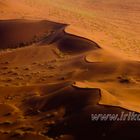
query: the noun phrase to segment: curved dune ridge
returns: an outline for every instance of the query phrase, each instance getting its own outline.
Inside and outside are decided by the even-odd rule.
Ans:
[[[125,89],[127,88],[123,89],[123,88],[118,90],[117,88],[115,92],[116,92],[117,90],[118,94],[109,93],[107,90],[102,88],[102,86],[98,85],[99,84],[92,82],[94,83],[89,82],[85,81],[87,82],[74,82],[76,83],[72,85],[79,88],[91,89],[95,89],[95,88],[100,90],[101,98],[99,102],[99,104],[115,106],[117,106],[128,109],[138,112],[140,112],[139,100],[135,100],[138,98],[140,98],[139,95],[140,89]],[[132,92],[136,94],[132,96],[130,93]],[[123,94],[123,92],[126,94],[128,95],[126,96],[120,94]],[[107,86],[106,88],[108,89]],[[121,95],[121,98],[120,96]]]
[[[136,132],[140,129],[140,125],[139,121],[91,121],[91,114],[99,114],[103,113],[116,114],[135,112],[136,114],[140,114],[140,108],[139,104],[140,98],[140,62],[130,60],[100,47],[96,42],[82,37],[67,33],[65,29],[68,25],[44,20],[1,20],[0,23],[0,137],[3,140],[16,140],[25,139],[42,140],[75,140],[96,139],[100,140],[104,139],[111,140],[115,137],[117,139],[124,138],[128,139],[136,138],[140,138],[140,134]]]

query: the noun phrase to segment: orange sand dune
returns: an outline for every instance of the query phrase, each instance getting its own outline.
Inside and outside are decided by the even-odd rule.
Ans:
[[[101,101],[100,99],[99,104],[115,106],[117,106],[128,109],[138,112],[140,112],[139,99],[140,99],[139,95],[140,91],[140,88],[136,87],[138,88],[120,88],[122,89],[114,88],[117,86],[112,84],[112,87],[111,84],[107,86],[107,83],[106,85],[98,83],[84,82],[77,82],[73,85],[76,87],[81,88],[91,89],[90,88],[92,89],[93,87],[93,89],[98,88],[101,92]],[[114,92],[110,92],[108,91],[113,91],[114,89]]]
[[[66,26],[62,24],[59,24],[47,21],[36,21],[28,20],[30,21],[22,20],[14,20],[6,21],[2,20],[0,23],[0,45],[1,43],[0,49],[20,47],[29,45],[40,40],[45,37],[49,36],[50,34],[58,29],[64,28]],[[29,32],[28,34],[26,33]]]
[[[131,0],[126,0],[122,2],[121,0],[108,0],[110,1],[100,0],[93,1],[85,0],[78,0],[76,1],[72,0],[68,1],[64,0],[51,0],[53,1],[47,0],[21,0],[19,1],[15,0],[10,1],[1,1],[8,5],[8,9],[4,9],[0,14],[0,19],[13,19],[17,18],[28,19],[47,19],[59,22],[71,24],[68,29],[67,27],[67,31],[73,34],[77,34],[77,35],[86,37],[96,41],[99,44],[107,49],[112,49],[116,51],[121,52],[121,55],[125,55],[132,59],[139,60],[140,53],[139,46],[140,42],[139,38],[140,28],[139,26],[140,16],[139,8],[140,9],[140,0],[135,0],[135,3]]]
[[[93,0],[95,1],[87,0],[50,0],[14,0],[10,1],[6,0],[0,0],[0,92],[0,140],[91,140],[96,139],[100,140],[125,139],[140,139],[139,131],[140,127],[139,120],[135,121],[121,120],[112,121],[92,120],[92,114],[103,114],[118,115],[134,113],[140,116],[140,107],[139,103],[140,99],[140,45],[139,33],[140,29],[139,23],[140,19],[140,0],[124,0],[123,2],[120,0]]]
[[[139,115],[140,109],[139,104],[140,98],[139,94],[140,90],[140,65],[139,61],[130,60],[126,57],[122,57],[118,54],[107,49],[103,48],[93,41],[86,38],[67,33],[65,30],[67,24],[63,24],[44,20],[0,20],[0,45],[1,43],[0,50],[0,100],[0,136],[3,140],[24,139],[32,139],[43,140],[52,139],[65,140],[74,139],[79,140],[92,139],[96,138],[100,140],[104,137],[110,140],[114,138],[120,139],[122,137],[129,139],[130,138],[140,138],[138,131],[140,127],[139,122],[127,121],[111,121],[103,122],[99,121],[91,122],[91,114],[98,114],[102,113],[117,114],[134,112]],[[94,134],[92,133],[98,131]]]

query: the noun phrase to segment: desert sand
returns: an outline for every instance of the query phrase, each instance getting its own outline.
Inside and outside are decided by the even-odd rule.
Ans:
[[[140,139],[139,128],[140,130],[140,121],[91,121],[91,114],[98,114],[102,113],[117,114],[135,112],[138,116],[140,112],[140,56],[140,28],[139,24],[140,20],[140,0],[124,0],[123,2],[119,0],[98,0],[92,1],[88,0],[76,1],[72,0],[68,1],[64,0],[23,0],[19,1],[15,0],[11,1],[6,0],[4,1],[0,0],[0,140],[91,140],[96,139],[100,140],[125,139]]]

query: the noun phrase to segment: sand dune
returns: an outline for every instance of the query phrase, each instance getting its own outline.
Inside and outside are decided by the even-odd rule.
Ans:
[[[140,90],[140,73],[139,71],[140,65],[139,61],[130,60],[115,53],[109,51],[103,48],[93,41],[76,35],[68,33],[65,31],[68,25],[44,20],[43,21],[23,20],[0,20],[0,42],[1,46],[0,59],[0,109],[0,135],[3,140],[24,139],[35,139],[39,140],[56,139],[63,140],[74,139],[81,140],[97,138],[99,139],[126,138],[139,138],[140,136],[137,131],[140,127],[139,122],[121,122],[117,121],[107,122],[91,122],[90,114],[94,113],[100,113],[121,114],[122,111],[128,113],[133,111],[139,115],[140,110],[139,103],[140,98],[139,94]],[[94,130],[99,132],[93,134]]]
[[[139,12],[140,2],[139,0],[135,0],[135,3],[131,0],[126,0],[122,2],[121,0],[108,0],[110,1],[100,0],[93,1],[89,0],[78,0],[76,1],[72,0],[68,1],[64,0],[51,0],[53,1],[47,0],[19,0],[21,1],[14,0],[11,2],[5,0],[1,2],[7,4],[8,4],[8,9],[4,9],[0,15],[0,19],[13,19],[17,18],[28,19],[46,19],[58,22],[67,23],[71,25],[67,28],[67,32],[88,38],[92,39],[103,47],[107,49],[112,49],[116,51],[121,52],[121,55],[125,55],[132,59],[139,60],[140,53],[139,46],[140,42],[139,37],[140,28],[139,27],[140,16]],[[13,7],[16,6],[16,9]]]
[[[0,49],[11,48],[16,48],[29,45],[40,40],[46,36],[46,37],[50,35],[50,34],[58,29],[59,29],[66,25],[60,24],[59,24],[47,21],[35,21],[17,20],[12,20],[8,21],[1,21],[0,24],[0,42],[1,46]],[[27,33],[28,32],[30,33]]]
[[[139,9],[140,5],[139,0],[124,0],[123,2],[120,0],[97,0],[93,1],[89,0],[68,0],[22,0],[4,1],[0,0],[0,92],[0,139],[5,140],[91,140],[96,139],[100,140],[125,139],[140,139],[139,131],[140,127],[139,120],[135,121],[107,121],[92,121],[91,114],[117,114],[121,116],[122,112],[125,114],[134,113],[139,116],[140,111],[140,107],[139,103],[140,99],[140,65],[139,56],[140,52],[139,45]]]

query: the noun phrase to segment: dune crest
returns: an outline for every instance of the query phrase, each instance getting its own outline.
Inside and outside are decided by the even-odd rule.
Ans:
[[[140,95],[137,94],[140,92],[140,89],[121,89],[114,91],[116,92],[115,94],[112,92],[108,92],[107,89],[109,90],[113,89],[113,87],[109,87],[111,88],[109,89],[107,86],[105,90],[102,86],[102,85],[100,86],[99,82],[97,85],[97,83],[85,81],[86,82],[76,82],[72,85],[79,88],[92,89],[97,89],[99,90],[101,95],[100,99],[99,104],[104,105],[108,105],[121,107],[129,110],[139,112],[140,114],[140,108],[139,103]],[[125,94],[125,99],[121,97],[123,97],[123,95],[120,95],[124,92]],[[136,93],[134,95],[130,94],[131,90],[132,91]],[[136,99],[137,97],[138,101],[136,101]],[[122,93],[119,93],[120,92]]]

